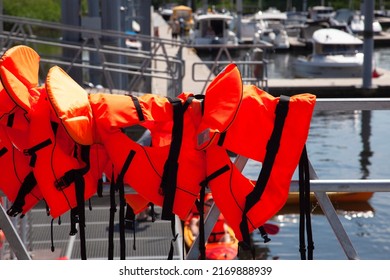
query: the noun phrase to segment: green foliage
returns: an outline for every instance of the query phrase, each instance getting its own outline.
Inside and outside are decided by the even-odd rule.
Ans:
[[[3,13],[7,15],[45,20],[46,21],[59,22],[61,17],[61,0],[15,0],[3,0]]]

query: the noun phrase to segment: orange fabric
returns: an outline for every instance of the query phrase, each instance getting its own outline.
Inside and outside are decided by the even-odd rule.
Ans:
[[[13,110],[14,124],[8,133],[15,146],[22,150],[33,147],[47,140],[51,141],[50,145],[40,148],[35,152],[36,160],[33,170],[42,194],[49,206],[51,215],[54,219],[77,205],[74,182],[60,191],[54,184],[69,170],[82,168],[86,165],[80,158],[80,147],[69,137],[68,133],[60,123],[60,119],[52,111],[44,87],[38,87],[39,56],[31,49],[24,46],[12,48],[5,53],[0,61],[0,73],[4,87],[10,98],[18,107]],[[107,155],[101,146],[93,145],[90,151],[90,158],[101,159],[97,161],[91,161],[91,168],[84,177],[85,181],[85,199],[89,198],[96,192],[97,182],[108,159]],[[55,71],[49,76],[50,86],[57,87],[56,91],[61,93],[60,96],[67,106],[62,113],[72,113],[76,115],[85,115],[78,112],[74,113],[75,108],[72,103],[74,96],[73,92],[79,90],[77,97],[81,91],[71,83],[70,91],[65,95],[63,84],[68,88],[67,75],[59,75],[61,71]],[[88,124],[80,128],[78,133],[84,133],[78,140],[82,139],[82,143],[91,143],[91,129]],[[19,137],[17,129],[20,123],[25,124],[24,131],[28,137]],[[74,120],[73,115],[61,115],[62,121],[72,124]],[[88,96],[81,96],[84,100],[84,105],[89,105]],[[59,125],[54,133],[52,123]],[[78,157],[73,157],[76,152]]]
[[[135,142],[119,131],[115,133],[107,135],[104,144],[114,166],[115,174],[119,173],[127,157],[131,150],[135,151],[135,155],[124,177],[124,182],[130,186],[146,200],[151,202],[158,206],[162,206],[164,197],[161,193],[160,186],[165,162],[168,156],[169,150],[169,146],[159,147],[144,147]],[[184,220],[190,211],[198,195],[200,188],[199,183],[205,178],[204,155],[193,150],[180,155],[179,162],[179,173],[177,181],[177,186],[173,211],[177,215]]]
[[[34,169],[34,173],[41,189],[43,195],[50,209],[50,215],[55,218],[63,214],[72,208],[77,207],[75,188],[75,184],[73,183],[61,190],[57,189],[54,184],[68,171],[74,169],[79,169],[85,166],[85,163],[74,157],[74,149],[80,151],[80,147],[76,147],[75,142],[70,137],[62,125],[58,125],[55,135],[52,128],[50,120],[53,120],[54,116],[51,116],[50,106],[46,99],[46,95],[42,93],[41,97],[30,113],[30,129],[35,133],[30,133],[30,148],[48,139],[51,139],[51,144],[36,151],[37,158]],[[94,177],[92,172],[88,172],[84,177],[85,183],[85,189],[84,196],[86,201],[96,193],[98,178]]]
[[[253,86],[244,86],[244,98],[235,121],[226,134],[225,140],[222,147],[214,145],[207,149],[207,174],[209,175],[227,164],[231,169],[209,182],[215,202],[228,223],[233,229],[238,239],[242,241],[242,236],[239,228],[245,203],[246,196],[253,190],[255,183],[247,178],[234,166],[229,157],[228,150],[263,163],[267,144],[273,129],[275,116],[275,108],[279,99]],[[315,95],[303,94],[291,97],[289,108],[283,131],[279,150],[276,157],[267,186],[260,200],[247,214],[250,232],[264,224],[270,218],[275,215],[286,202],[290,186],[291,179],[299,161],[301,153],[308,135],[311,118],[315,103]]]
[[[0,82],[0,149],[4,147],[8,150],[0,159],[2,169],[5,175],[0,178],[0,187],[11,202],[14,202],[24,179],[32,170],[29,166],[29,157],[24,155],[23,151],[28,145],[28,128],[29,124],[25,113],[11,98],[7,91],[3,88]],[[35,186],[31,192],[25,198],[25,205],[23,206],[22,213],[24,214],[32,208],[43,198],[38,186]],[[9,123],[9,122],[11,117],[13,122]]]
[[[240,73],[236,65],[230,64],[220,73],[217,76],[210,84],[207,89],[205,94],[204,111],[201,122],[198,129],[198,149],[204,150],[213,142],[217,135],[224,132],[232,125],[242,100],[242,87],[243,87]]]
[[[167,98],[152,94],[146,94],[137,98],[140,104],[143,116],[144,116],[145,120],[141,122],[138,117],[135,105],[131,97],[126,95],[110,94],[105,94],[99,93],[89,95],[90,102],[93,107],[93,114],[95,119],[95,123],[99,123],[96,128],[101,137],[108,133],[114,132],[119,128],[124,128],[140,124],[148,128],[156,122],[161,123],[172,122],[173,111],[172,110],[172,106]]]
[[[25,111],[27,112],[31,109],[31,104],[35,102],[39,97],[39,93],[34,90],[38,85],[39,55],[34,50],[26,46],[20,45],[22,46],[16,46],[6,51],[0,59],[0,74],[2,78],[2,82],[4,87],[14,102]]]
[[[133,210],[134,214],[137,214],[141,212],[147,208],[149,204],[149,201],[138,194],[126,194],[125,197],[126,203],[130,205]]]
[[[58,66],[54,66],[49,71],[46,80],[46,87],[48,99],[51,103],[57,116],[61,121],[63,125],[74,141],[83,145],[91,145],[94,143],[93,134],[93,126],[92,113],[88,98],[88,95],[85,90],[78,85],[75,81]],[[55,99],[53,96],[55,93]]]
[[[7,150],[0,158],[0,166],[1,166],[3,175],[0,178],[0,188],[6,196],[11,202],[14,202],[16,198],[21,185],[24,179],[33,169],[29,166],[29,158],[24,155],[21,151],[17,150],[9,139],[5,128],[0,124],[0,150],[4,148]],[[31,192],[25,197],[25,204],[22,209],[22,213],[24,214],[32,208],[42,199],[42,195],[38,187],[36,185]]]

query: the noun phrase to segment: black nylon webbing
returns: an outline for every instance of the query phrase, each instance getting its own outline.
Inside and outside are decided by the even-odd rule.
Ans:
[[[114,176],[114,172],[112,170],[110,189],[110,215],[109,222],[108,251],[108,260],[113,260],[114,250],[114,221],[116,209],[115,195],[116,187]]]
[[[1,157],[8,152],[8,149],[6,147],[2,147],[4,148],[1,148],[0,153],[0,157]]]
[[[270,176],[273,166],[280,144],[281,137],[283,130],[285,119],[288,113],[289,101],[290,98],[287,96],[281,96],[275,110],[275,116],[274,127],[266,148],[266,153],[260,174],[253,190],[246,197],[245,206],[243,211],[242,218],[240,225],[240,229],[243,237],[243,241],[246,245],[250,247],[251,242],[249,232],[247,216],[246,216],[249,211],[260,199],[264,191]]]
[[[189,105],[193,99],[193,97],[189,97],[183,105],[180,99],[173,99],[169,98],[173,108],[173,119],[172,138],[168,157],[164,165],[164,169],[163,173],[160,187],[164,195],[164,199],[163,204],[161,218],[163,220],[172,220],[173,214],[173,207],[176,190],[178,169],[178,161],[182,142],[183,134],[184,118],[184,114]]]
[[[15,114],[13,113],[9,115],[8,116],[7,121],[7,125],[8,127],[12,127],[13,126]]]
[[[75,182],[76,194],[77,206],[77,210],[79,221],[79,231],[80,237],[79,235],[80,245],[80,253],[82,261],[87,259],[86,252],[86,246],[85,225],[85,203],[84,199],[85,189],[85,182],[84,177],[85,176],[81,175],[80,176],[76,176]]]
[[[229,164],[228,166],[227,164],[222,167],[218,169],[206,177],[206,179],[200,183],[201,188],[199,202],[197,206],[199,213],[199,245],[200,259],[204,260],[206,257],[206,242],[205,238],[204,221],[204,208],[205,190],[208,185],[209,182],[214,179],[226,172],[230,170]]]
[[[52,144],[52,142],[50,138],[47,139],[28,149],[26,149],[22,152],[26,155],[29,156],[31,156],[30,163],[30,165],[31,167],[35,167],[35,165],[37,157],[36,152],[41,149],[51,144]]]
[[[126,258],[125,229],[125,207],[126,205],[124,189],[124,176],[128,169],[135,155],[135,151],[131,150],[128,155],[117,178],[116,185],[117,183],[117,188],[119,191],[120,206],[119,211],[119,218],[120,240],[120,259],[123,260]]]
[[[137,115],[140,121],[144,121],[145,120],[142,110],[140,103],[137,97],[133,96],[134,95],[129,95],[133,102],[137,113]]]
[[[30,171],[24,179],[21,185],[17,195],[12,206],[7,210],[7,214],[10,216],[14,217],[23,212],[23,207],[25,204],[25,198],[32,190],[37,184],[36,178],[35,177],[33,171]]]
[[[310,181],[309,166],[307,154],[306,146],[304,146],[301,156],[299,164],[299,202],[300,212],[299,235],[299,249],[302,260],[312,260],[313,258],[314,242],[313,242],[311,222],[310,187]],[[305,233],[305,227],[306,225],[307,241],[307,259],[306,256]]]

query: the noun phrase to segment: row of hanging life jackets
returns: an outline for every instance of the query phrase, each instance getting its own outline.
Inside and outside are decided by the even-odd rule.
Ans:
[[[100,93],[89,94],[57,65],[49,69],[44,85],[38,85],[39,55],[31,48],[22,45],[11,48],[0,58],[0,158],[3,174],[0,178],[0,188],[13,204],[7,213],[12,216],[26,213],[44,198],[53,219],[72,209],[79,209],[79,216],[83,217],[84,202],[98,192],[102,174],[134,189],[137,195],[124,195],[127,203],[138,213],[151,203],[162,207],[162,219],[171,219],[174,214],[185,221],[199,195],[202,187],[209,187],[216,204],[239,240],[243,241],[249,233],[258,228],[279,211],[287,199],[291,179],[297,166],[307,138],[316,97],[307,93],[290,96],[275,97],[253,85],[243,85],[240,73],[236,65],[230,64],[215,77],[203,95],[184,92],[173,98],[150,94],[139,96]],[[263,164],[258,181],[247,179],[231,161],[230,152],[259,162]],[[144,146],[131,139],[124,133],[124,129],[138,124],[151,132],[151,146]]]

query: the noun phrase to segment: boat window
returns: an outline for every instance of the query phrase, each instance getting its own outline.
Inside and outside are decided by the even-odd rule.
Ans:
[[[223,37],[223,34],[225,21],[217,20],[211,20],[210,23],[210,25],[214,32],[216,36]]]
[[[362,45],[319,45],[317,49],[318,54],[319,53],[334,54],[354,54],[358,52],[362,52]]]

